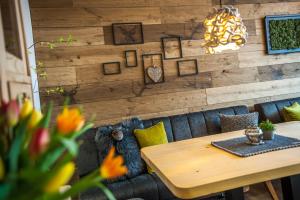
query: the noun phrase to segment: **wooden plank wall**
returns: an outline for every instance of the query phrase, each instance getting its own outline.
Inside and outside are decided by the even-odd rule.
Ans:
[[[70,46],[62,46],[50,51],[45,47],[38,47],[36,52],[38,60],[44,62],[48,75],[47,80],[40,79],[41,91],[46,88],[60,85],[66,88],[72,88],[78,84],[80,87],[75,97],[77,104],[83,107],[86,115],[90,116],[96,113],[96,124],[113,123],[132,116],[147,118],[192,112],[208,109],[241,104],[252,105],[257,102],[261,102],[299,96],[300,92],[300,53],[281,55],[266,55],[263,19],[265,15],[292,14],[300,13],[300,0],[223,0],[223,4],[233,4],[239,9],[248,29],[249,37],[247,45],[238,51],[229,51],[214,55],[205,55],[204,51],[200,46],[203,41],[203,28],[201,23],[210,10],[218,6],[219,0],[54,0],[31,0],[31,12],[35,41],[47,41],[70,34],[77,40]],[[197,58],[200,74],[196,76],[185,77],[181,78],[177,77],[176,60],[164,60],[166,82],[162,84],[144,86],[141,59],[141,53],[161,53],[160,36],[179,35],[183,38],[182,47],[184,59]],[[143,22],[145,44],[117,46],[112,45],[111,24],[118,22]],[[101,72],[101,62],[121,61],[122,74],[111,76],[103,76]],[[124,50],[136,49],[138,53],[138,68],[124,68]],[[64,99],[60,95],[46,96],[41,93],[43,104],[53,99],[57,109],[61,108]]]

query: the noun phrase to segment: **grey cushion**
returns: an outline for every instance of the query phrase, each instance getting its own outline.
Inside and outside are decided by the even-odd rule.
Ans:
[[[245,129],[249,127],[253,127],[258,126],[258,113],[256,112],[252,113],[239,115],[230,115],[220,114],[220,116],[221,128],[222,132],[227,132]]]
[[[133,129],[141,129],[144,127],[142,122],[138,118],[134,118],[126,121],[116,125],[100,127],[97,132],[95,138],[96,145],[99,153],[99,166],[107,155],[109,151],[114,145],[116,149],[116,153],[123,156],[126,165],[128,169],[127,178],[132,178],[143,173],[145,170],[145,165],[142,159],[141,159],[139,147],[136,139],[133,133]],[[117,129],[122,131],[124,136],[122,140],[120,141],[115,140],[112,136],[112,130]],[[112,182],[126,179],[125,176],[117,179]]]

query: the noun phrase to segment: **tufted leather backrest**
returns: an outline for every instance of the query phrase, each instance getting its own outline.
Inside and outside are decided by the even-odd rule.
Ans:
[[[177,141],[219,133],[221,132],[219,113],[231,115],[244,114],[249,113],[247,106],[236,106],[234,107],[224,108],[206,111],[173,116],[167,117],[157,118],[143,121],[145,128],[149,127],[161,121],[163,121],[169,142]],[[98,154],[95,141],[95,137],[97,129],[94,128],[82,135],[81,139],[83,142],[79,149],[79,154],[77,158],[77,162],[78,172],[80,176],[85,175],[94,170],[98,168],[99,162]]]
[[[159,118],[152,119],[143,121],[145,128],[149,127],[155,124],[160,121],[164,121],[165,128],[169,142],[178,141],[186,139],[190,139],[196,137],[206,136],[207,135],[220,133],[221,131],[220,121],[219,114],[226,114],[231,115],[244,114],[249,113],[247,106],[236,106],[234,107],[224,108],[186,114],[167,117]]]
[[[284,106],[289,106],[293,104],[294,102],[298,102],[300,105],[300,98],[295,98],[291,99],[288,99],[276,101],[268,102],[254,105],[254,109],[258,112],[259,112],[259,117],[260,121],[262,121],[268,119],[274,123],[279,123],[284,122],[283,114],[283,110]]]

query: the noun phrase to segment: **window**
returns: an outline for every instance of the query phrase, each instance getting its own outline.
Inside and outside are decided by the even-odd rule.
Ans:
[[[6,50],[12,54],[19,58],[22,58],[21,53],[19,36],[17,19],[16,12],[14,1],[10,0],[0,0],[1,12],[3,23],[3,27],[5,43]]]

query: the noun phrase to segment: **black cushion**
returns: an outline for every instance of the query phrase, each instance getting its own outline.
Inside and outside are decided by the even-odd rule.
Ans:
[[[126,175],[127,178],[132,178],[143,173],[146,170],[145,165],[140,155],[140,152],[138,144],[133,132],[134,129],[141,129],[144,127],[142,121],[134,117],[133,119],[125,121],[117,125],[100,127],[97,132],[95,138],[96,144],[99,154],[99,164],[100,166],[107,155],[109,151],[114,145],[116,149],[116,153],[123,156],[125,164],[128,169],[128,173]],[[112,131],[117,129],[123,132],[123,139],[119,141],[113,138]],[[125,176],[118,178],[112,181],[117,181],[125,178]]]
[[[94,140],[96,132],[97,129],[93,128],[80,136],[79,139],[82,143],[79,149],[79,152],[76,161],[77,168],[77,172],[79,176],[83,176],[93,171],[99,167],[98,154],[98,150],[96,149],[95,140]]]
[[[202,136],[206,136],[208,133],[207,134],[207,129],[204,116],[202,112],[197,112],[199,113],[192,113],[188,115],[188,119],[190,128],[192,135],[193,138]]]
[[[179,141],[181,140],[188,139],[192,138],[192,136],[188,120],[188,117],[185,115],[180,115],[171,117],[170,116],[172,128],[173,129],[173,133],[175,141]]]
[[[107,188],[113,193],[116,199],[121,200],[126,200],[132,198],[141,198],[145,200],[159,200],[159,197],[158,188],[154,178],[149,174],[144,174],[137,176],[128,180],[121,181],[107,184]],[[84,192],[80,195],[80,199],[89,200],[107,200],[107,198],[103,192],[99,189],[97,188],[93,188]]]

